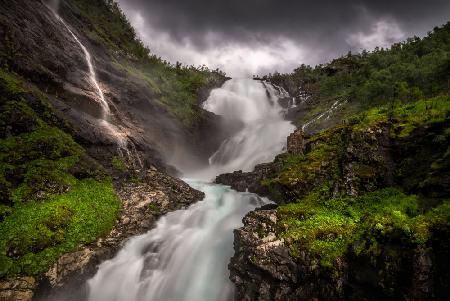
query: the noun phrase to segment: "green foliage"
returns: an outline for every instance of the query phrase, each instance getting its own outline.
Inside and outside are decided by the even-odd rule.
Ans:
[[[127,169],[127,167],[124,161],[121,157],[117,156],[114,156],[111,161],[111,163],[114,169],[121,172],[125,172]]]
[[[178,62],[172,64],[150,53],[149,49],[138,39],[136,33],[115,1],[111,0],[92,1],[86,0],[74,0],[75,5],[91,26],[82,29],[90,39],[102,44],[106,47],[114,62],[116,67],[146,82],[157,98],[173,117],[180,121],[187,127],[194,127],[201,117],[198,103],[200,88],[219,83],[225,79],[225,74],[218,69],[212,71],[205,66],[185,66]]]
[[[264,77],[274,83],[286,87],[294,97],[299,89],[306,91],[316,100],[314,108],[321,112],[337,100],[348,100],[347,108],[348,112],[347,116],[351,116],[355,112],[360,112],[380,105],[412,102],[425,98],[431,98],[443,94],[448,95],[450,91],[450,22],[441,27],[437,27],[424,38],[413,37],[404,42],[392,45],[389,49],[377,48],[371,52],[363,51],[357,54],[350,53],[326,64],[313,67],[302,65],[289,74],[281,74],[277,73]],[[311,116],[304,116],[298,121],[299,125],[311,119]]]
[[[416,128],[425,124],[444,122],[450,115],[450,99],[448,95],[443,95],[425,100],[421,100],[407,104],[399,104],[392,106],[383,106],[372,109],[352,118],[351,123],[357,123],[356,128],[363,129],[380,122],[396,121],[391,123],[395,126],[394,131],[400,137],[406,137]]]
[[[72,1],[91,25],[90,30],[87,34],[92,38],[100,40],[114,49],[119,50],[138,59],[149,57],[149,51],[137,37],[135,31],[116,2],[111,0],[92,1],[86,0],[75,0]]]
[[[316,191],[296,203],[292,203],[279,207],[278,212],[280,229],[279,234],[289,243],[293,256],[299,256],[300,252],[304,250],[320,259],[321,266],[332,267],[337,258],[349,252],[353,252],[357,255],[378,256],[388,241],[399,242],[405,247],[412,245],[424,244],[429,240],[431,231],[438,227],[449,226],[450,216],[449,206],[450,202],[446,202],[425,214],[420,214],[419,207],[419,199],[413,195],[406,195],[394,188],[386,188],[354,198],[327,198],[318,196]]]
[[[81,244],[88,243],[107,233],[115,223],[120,203],[115,193],[110,179],[105,178],[102,168],[97,163],[87,156],[83,148],[74,141],[71,136],[63,131],[66,127],[65,123],[57,118],[47,100],[39,91],[24,84],[21,78],[13,73],[0,69],[0,245],[0,278],[19,274],[34,275],[44,272],[64,253],[74,250]]]
[[[92,242],[99,236],[107,234],[114,224],[116,219],[120,203],[115,193],[110,180],[101,182],[90,179],[85,179],[77,183],[70,192],[49,197],[45,202],[38,202],[34,201],[23,204],[14,204],[13,213],[0,223],[0,277],[8,275],[22,274],[33,275],[46,271],[61,254],[75,250],[78,245]]]

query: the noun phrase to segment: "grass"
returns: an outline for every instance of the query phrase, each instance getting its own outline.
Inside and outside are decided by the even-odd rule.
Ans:
[[[124,161],[120,156],[114,156],[111,161],[111,163],[113,167],[116,171],[124,172],[127,171],[127,166]]]
[[[262,184],[268,187],[272,197],[288,203],[278,207],[279,222],[278,235],[285,239],[294,257],[302,258],[303,252],[316,258],[324,268],[335,268],[337,258],[365,256],[369,258],[378,258],[390,246],[398,246],[389,251],[398,257],[402,250],[413,250],[416,246],[429,244],[436,229],[449,232],[450,226],[450,202],[444,196],[445,179],[449,169],[448,164],[448,125],[450,102],[447,96],[439,96],[431,99],[370,110],[351,119],[338,126],[318,133],[307,140],[305,153],[300,155],[284,154],[278,157],[278,172],[271,178],[263,180]],[[390,130],[390,143],[397,146],[393,152],[399,157],[394,174],[397,188],[387,187],[383,179],[386,165],[375,133],[387,126]],[[345,173],[349,177],[357,191],[357,196],[350,197],[342,177]],[[412,191],[421,192],[415,196]]]
[[[33,275],[44,272],[64,253],[75,250],[79,245],[94,241],[97,237],[107,234],[114,224],[116,219],[120,203],[109,180],[99,182],[92,179],[85,179],[77,183],[70,192],[50,197],[44,202],[32,201],[22,204],[16,204],[13,208],[13,213],[5,218],[0,225],[0,277],[22,274]]]
[[[433,228],[441,226],[449,226],[450,214],[450,202],[447,201],[425,214],[421,214],[419,207],[419,198],[414,195],[406,195],[396,188],[386,188],[354,198],[322,198],[317,195],[309,196],[302,200],[279,207],[278,212],[280,229],[278,234],[287,241],[290,246],[292,256],[298,257],[302,250],[313,256],[317,257],[323,267],[333,267],[336,259],[350,252],[360,255],[379,256],[388,241],[400,241],[403,246],[425,244],[429,239]],[[353,245],[358,247],[352,250]]]
[[[350,123],[356,123],[356,129],[364,129],[377,123],[383,122],[387,122],[390,120],[396,120],[394,131],[400,137],[406,137],[417,127],[426,123],[431,123],[442,122],[450,116],[450,99],[448,95],[444,95],[425,100],[421,100],[407,104],[397,104],[393,106],[384,106],[369,110],[351,119]]]
[[[91,242],[110,231],[116,220],[120,204],[113,188],[111,180],[105,176],[103,168],[86,154],[85,150],[67,133],[62,130],[66,128],[65,122],[57,118],[45,96],[35,88],[27,86],[17,74],[0,69],[0,239],[0,278],[16,275],[37,275],[47,270],[62,254],[75,250],[79,245]]]

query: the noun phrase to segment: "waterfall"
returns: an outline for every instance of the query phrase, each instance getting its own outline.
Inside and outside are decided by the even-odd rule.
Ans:
[[[98,82],[96,73],[92,61],[91,54],[84,45],[57,12],[59,1],[51,1],[46,5],[54,15],[55,17],[64,27],[70,34],[82,50],[85,56],[85,60],[87,64],[89,73],[89,78],[92,85],[96,92],[96,96],[95,100],[99,102],[102,110],[102,114],[99,125],[107,133],[114,137],[117,144],[117,150],[120,156],[126,159],[131,164],[133,168],[142,168],[143,164],[134,144],[128,137],[124,131],[115,126],[110,122],[111,112],[109,105],[105,98],[103,91]]]
[[[243,123],[243,128],[232,137],[223,142],[210,159],[210,167],[205,171],[198,173],[197,176],[208,179],[218,174],[239,170],[251,171],[256,164],[272,161],[276,155],[282,151],[285,145],[287,136],[295,129],[293,125],[284,119],[284,112],[278,101],[278,97],[274,89],[270,84],[248,79],[240,79],[227,81],[222,88],[214,90],[204,105],[205,109],[223,117],[231,123],[237,121]]]
[[[108,104],[105,98],[102,90],[99,85],[95,71],[92,62],[91,56],[87,49],[60,16],[53,10],[52,11],[55,16],[64,26],[83,51],[85,55],[85,59],[88,66],[90,80],[97,93],[98,98],[100,103],[102,107],[103,114],[102,119],[106,121],[110,113],[110,109]]]
[[[331,107],[318,115],[309,121],[302,125],[302,129],[303,131],[308,128],[311,124],[318,122],[325,117],[325,120],[328,120],[335,111],[340,107],[344,105],[347,101],[346,100],[342,101],[338,100],[334,102]]]
[[[233,286],[229,278],[228,263],[233,253],[233,230],[241,226],[244,214],[270,201],[251,193],[239,193],[225,186],[204,181],[222,172],[230,172],[237,169],[251,170],[256,164],[272,160],[284,148],[287,135],[295,128],[288,122],[283,120],[282,110],[260,81],[239,79],[226,82],[222,88],[213,90],[209,98],[204,104],[204,108],[222,116],[226,121],[243,123],[242,129],[232,137],[224,142],[210,159],[211,165],[205,170],[190,174],[186,181],[193,187],[205,193],[206,198],[184,210],[175,211],[164,216],[157,222],[156,228],[142,235],[130,239],[119,253],[112,259],[102,263],[96,275],[88,281],[90,301],[179,301],[183,300],[190,301],[224,301],[233,299]]]

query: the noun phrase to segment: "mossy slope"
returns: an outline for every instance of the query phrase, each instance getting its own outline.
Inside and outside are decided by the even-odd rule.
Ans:
[[[432,256],[433,266],[437,267],[448,264],[445,254],[450,254],[449,246],[438,242],[450,238],[449,140],[450,102],[447,95],[404,105],[377,108],[345,121],[340,125],[306,139],[303,154],[286,153],[278,157],[275,163],[278,171],[262,182],[275,200],[285,202],[277,210],[277,237],[283,238],[290,250],[290,254],[301,264],[310,265],[312,261],[319,264],[323,279],[328,279],[332,282],[342,279],[357,286],[366,281],[364,286],[376,288],[377,296],[385,298],[399,298],[410,285],[420,258]],[[423,271],[423,279],[434,279],[433,292],[442,293],[449,289],[446,283],[446,272],[435,273]],[[352,295],[341,287],[338,296]],[[358,289],[346,287],[353,292]]]
[[[32,275],[44,272],[61,254],[73,250],[80,244],[91,242],[99,236],[107,233],[113,227],[119,208],[119,201],[113,189],[111,181],[106,175],[102,167],[86,155],[84,149],[73,140],[71,136],[60,129],[67,129],[67,125],[54,114],[44,95],[34,88],[26,85],[20,77],[5,70],[0,70],[0,77],[0,160],[0,277],[22,274]]]

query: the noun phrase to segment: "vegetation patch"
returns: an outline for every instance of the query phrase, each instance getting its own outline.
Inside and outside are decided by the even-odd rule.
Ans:
[[[104,45],[116,67],[126,72],[130,75],[143,80],[154,94],[163,107],[176,119],[188,127],[195,127],[201,118],[201,114],[198,104],[200,88],[217,85],[225,79],[225,74],[218,69],[212,71],[205,66],[185,66],[178,62],[172,64],[150,53],[150,51],[137,36],[135,31],[116,2],[112,0],[93,1],[83,0],[75,0],[74,3],[76,8],[86,19],[90,24],[89,29],[83,28],[89,38],[98,43]],[[122,54],[117,57],[117,53]]]
[[[111,161],[111,163],[114,169],[120,172],[125,172],[127,170],[127,166],[124,161],[120,156],[114,156]]]
[[[448,94],[450,90],[449,82],[450,66],[449,62],[450,54],[450,22],[440,27],[436,27],[424,38],[414,37],[402,42],[393,44],[390,48],[376,48],[372,51],[363,50],[359,53],[349,53],[326,64],[321,64],[314,67],[302,65],[297,68],[291,73],[285,74],[275,73],[263,78],[283,87],[293,96],[297,97],[298,91],[303,91],[312,97],[308,101],[313,104],[305,115],[300,116],[296,123],[300,126],[310,120],[320,112],[324,112],[335,102],[346,102],[345,107],[339,113],[335,112],[331,118],[337,123],[344,117],[350,117],[357,113],[381,106],[395,106]],[[405,135],[409,129],[405,129]]]
[[[94,241],[97,237],[107,234],[114,224],[117,217],[120,202],[114,191],[111,181],[107,180],[101,182],[91,179],[85,179],[77,183],[70,192],[49,197],[44,201],[32,201],[22,204],[15,204],[12,210],[12,214],[6,217],[4,221],[0,223],[0,277],[19,274],[34,275],[45,271],[63,254],[74,250],[81,244],[85,244]]]
[[[304,199],[279,207],[278,211],[279,221],[279,235],[285,239],[290,246],[292,255],[298,257],[302,250],[320,259],[321,266],[332,267],[336,259],[350,252],[355,255],[376,256],[380,255],[386,245],[392,243],[412,247],[427,243],[434,229],[441,227],[448,227],[450,219],[450,202],[446,202],[424,214],[420,212],[418,196],[412,195],[405,195],[400,190],[393,188],[386,188],[354,198],[331,198],[321,197],[315,192]]]
[[[383,106],[360,114],[331,129],[320,132],[306,140],[304,155],[283,154],[277,158],[278,172],[271,178],[264,180],[262,184],[268,187],[274,198],[284,193],[283,201],[291,202],[278,207],[278,235],[286,240],[294,257],[301,258],[306,254],[318,260],[323,267],[334,269],[338,258],[370,258],[374,264],[381,258],[386,262],[400,258],[405,250],[413,250],[421,246],[428,247],[436,231],[450,233],[450,202],[445,192],[449,169],[448,160],[448,125],[450,106],[449,96],[444,95],[425,100],[391,106]],[[387,187],[385,180],[388,156],[398,158],[393,169],[392,179],[394,187]],[[395,146],[388,154],[379,149],[381,143]],[[349,181],[356,190],[354,197],[349,196]],[[388,138],[382,134],[387,128]]]
[[[35,275],[46,271],[62,254],[75,250],[79,245],[91,242],[108,232],[113,226],[117,217],[120,202],[114,191],[111,180],[106,177],[102,167],[87,155],[82,147],[74,141],[72,137],[61,129],[66,128],[65,122],[57,118],[47,100],[40,92],[25,85],[20,77],[11,72],[0,69],[0,234],[0,277],[19,275]]]
[[[158,204],[151,202],[153,203],[149,203],[148,206],[151,211],[157,214],[159,214],[161,210],[160,206]]]

